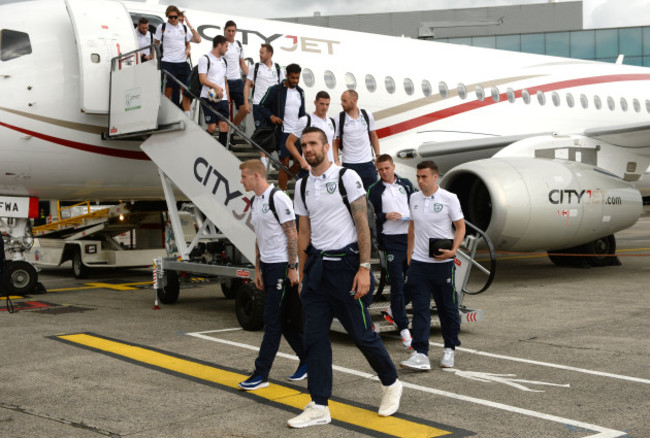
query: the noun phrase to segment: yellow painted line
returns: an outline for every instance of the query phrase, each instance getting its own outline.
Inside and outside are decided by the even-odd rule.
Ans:
[[[87,334],[73,334],[71,335],[58,335],[59,339],[91,348],[129,359],[133,361],[165,369],[179,374],[214,383],[231,388],[238,389],[237,384],[249,376],[202,364],[145,348]],[[329,406],[332,419],[366,429],[398,437],[437,437],[451,434],[452,432],[392,416],[388,417],[380,417],[376,412],[339,402],[330,401]],[[269,387],[250,392],[248,394],[281,404],[302,410],[311,399],[308,394],[289,387],[271,383]]]
[[[25,297],[21,296],[9,296],[9,299],[13,300],[22,299]],[[4,297],[0,297],[0,300],[5,300],[7,299],[6,296]]]
[[[119,284],[101,283],[85,283],[84,282],[85,286],[69,288],[50,289],[48,292],[70,291],[77,290],[84,290],[102,288],[124,291],[136,290],[138,288],[131,287],[129,286],[152,285],[151,280],[146,282],[140,282]]]

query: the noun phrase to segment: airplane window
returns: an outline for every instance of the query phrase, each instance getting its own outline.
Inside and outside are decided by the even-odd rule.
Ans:
[[[571,108],[573,108],[575,105],[575,101],[573,96],[571,93],[567,93],[566,98],[567,105]]]
[[[482,86],[478,85],[475,90],[477,98],[480,101],[484,101],[485,97],[485,92]]]
[[[537,96],[538,103],[543,106],[546,102],[546,97],[542,90],[538,90],[536,94]]]
[[[554,105],[554,106],[559,107],[561,102],[559,94],[557,92],[553,92],[551,95],[552,97],[552,101]]]
[[[500,100],[500,95],[498,87],[494,86],[491,89],[491,95],[494,102],[499,102]]]
[[[467,95],[467,91],[465,85],[461,83],[460,83],[458,84],[457,85],[457,89],[458,95],[462,100],[466,99]]]
[[[580,97],[581,106],[585,109],[587,109],[589,104],[588,102],[588,98],[583,94],[581,94]]]
[[[427,97],[431,95],[432,93],[432,88],[430,83],[428,80],[424,79],[422,82],[422,91],[425,97],[426,96]]]
[[[449,94],[449,90],[447,85],[445,82],[441,81],[438,86],[441,97],[446,98],[447,98]]]
[[[32,50],[30,39],[27,33],[6,29],[2,29],[0,32],[0,61],[7,61],[31,54]]]
[[[600,110],[602,107],[602,102],[599,96],[594,96],[594,105],[596,109]]]
[[[620,101],[621,108],[623,112],[627,112],[628,108],[628,104],[626,99],[625,98],[621,98]]]
[[[393,78],[389,76],[388,75],[385,79],[385,85],[386,89],[389,94],[393,94],[395,92],[396,86],[395,88],[395,83]]]
[[[650,112],[650,100],[646,100],[646,110],[649,114]]]
[[[351,73],[347,72],[344,77],[345,79],[346,87],[349,89],[356,89],[357,82],[355,76]]]
[[[511,103],[515,103],[516,99],[516,95],[513,89],[512,88],[508,88],[506,93],[508,101]]]
[[[408,94],[406,95],[413,95],[414,91],[414,86],[413,81],[409,78],[405,78],[403,83],[405,92]]]
[[[331,71],[327,70],[324,73],[324,78],[326,85],[329,89],[333,89],[336,85],[336,79],[334,75]]]
[[[616,110],[615,109],[615,104],[614,100],[610,95],[607,99],[608,108],[612,111]]]
[[[377,84],[375,79],[373,75],[367,74],[365,77],[365,82],[367,90],[371,92],[375,92],[377,87]]]
[[[304,84],[308,87],[313,87],[315,83],[315,76],[313,72],[308,68],[304,68],[302,71],[302,80]]]
[[[635,112],[639,113],[641,110],[641,105],[637,98],[633,99],[633,105]]]
[[[531,97],[529,92],[525,89],[523,89],[522,92],[522,98],[525,104],[530,104],[531,101]]]

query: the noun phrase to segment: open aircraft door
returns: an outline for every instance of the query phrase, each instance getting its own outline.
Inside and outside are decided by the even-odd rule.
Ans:
[[[138,46],[131,18],[125,6],[119,2],[103,0],[64,0],[70,16],[76,40],[80,67],[81,110],[87,113],[96,114],[109,114],[109,86],[111,66],[111,59],[120,54],[136,50]]]

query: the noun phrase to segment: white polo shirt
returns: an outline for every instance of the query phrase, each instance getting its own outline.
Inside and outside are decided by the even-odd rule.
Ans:
[[[299,216],[309,216],[311,228],[311,241],[314,247],[320,250],[333,250],[342,248],[357,241],[357,234],[354,222],[340,195],[338,184],[340,167],[333,164],[320,176],[315,178],[311,173],[306,179],[300,179],[296,184],[294,200],[295,214]],[[349,168],[342,177],[350,203],[364,196],[365,192],[360,178],[357,173]],[[301,197],[300,186],[306,181],[307,186],[305,190],[306,206]]]
[[[223,59],[223,57],[217,58],[210,52],[206,55],[210,58],[210,66],[208,70],[208,61],[206,56],[200,56],[198,63],[198,74],[206,74],[207,80],[220,86],[224,91],[222,100],[228,100],[226,88],[226,65]],[[201,90],[200,97],[203,98],[207,98],[210,88],[205,85],[203,85]]]
[[[405,188],[396,182],[392,183],[388,183],[381,181],[385,188],[382,194],[382,213],[399,212],[403,218],[410,218],[410,213],[407,194]],[[386,235],[408,234],[409,220],[401,220],[396,222],[391,220],[386,220],[383,224],[382,233]]]
[[[265,64],[259,62],[259,66],[256,80],[254,82],[254,72],[255,68],[253,65],[249,70],[247,79],[255,83],[254,93],[253,94],[252,103],[256,105],[259,104],[269,87],[281,83],[285,78],[284,70],[280,67],[280,76],[278,79],[278,73],[274,63],[269,67]]]
[[[135,32],[138,43],[138,47],[141,48],[149,46],[152,44],[152,40],[151,35],[149,31],[148,31],[143,35],[136,27]],[[139,51],[140,55],[145,56],[150,56],[150,48]]]
[[[439,261],[429,256],[429,238],[454,239],[453,222],[464,218],[459,201],[456,195],[439,187],[433,195],[426,198],[422,192],[414,192],[410,198],[410,206],[411,218],[414,223],[415,238],[412,259],[422,262],[433,263],[442,263],[454,261],[451,259]]]
[[[241,79],[240,60],[245,58],[243,48],[244,47],[240,48],[240,44],[236,41],[232,43],[228,42],[228,48],[226,54],[224,55],[226,59],[228,72],[227,79],[230,80],[236,80]]]
[[[322,119],[313,112],[310,116],[310,126],[319,128],[325,132],[330,147],[327,154],[330,162],[334,162],[333,153],[333,140],[335,133],[335,129],[334,125],[329,117]],[[295,128],[294,135],[299,138],[302,136],[302,131],[307,127],[308,117],[305,115],[298,120]]]
[[[351,118],[348,113],[345,113],[345,122],[342,154],[343,154],[342,162],[349,163],[366,163],[373,160],[373,152],[369,137],[369,132],[375,131],[375,123],[374,118],[371,112],[367,112],[369,120],[369,130],[363,115],[359,108],[359,117],[356,119]],[[336,136],[340,138],[341,127],[337,125],[337,132]]]
[[[287,91],[283,124],[283,132],[296,134],[296,127],[298,122],[301,103],[302,103],[300,94],[297,88],[291,88],[287,87]]]
[[[157,27],[154,37],[155,40],[162,41],[163,51],[162,61],[175,63],[186,62],[186,55],[185,51],[186,47],[186,42],[190,41],[192,37],[192,33],[188,28],[186,33],[183,25],[179,23],[175,26],[168,22],[167,21],[163,39],[162,24]]]
[[[261,196],[256,196],[252,204],[252,223],[256,233],[258,247],[260,252],[260,260],[265,263],[279,263],[288,262],[288,242],[286,234],[281,225],[292,220],[295,220],[295,216],[292,203],[289,197],[282,191],[275,192],[274,201],[275,208],[280,224],[270,208],[269,197],[274,186],[272,183]]]

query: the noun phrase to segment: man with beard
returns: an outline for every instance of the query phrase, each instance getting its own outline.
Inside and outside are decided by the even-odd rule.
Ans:
[[[381,340],[373,329],[368,307],[371,287],[370,254],[370,234],[367,218],[365,192],[360,178],[354,171],[334,165],[327,157],[329,146],[325,133],[320,128],[310,127],[302,131],[301,144],[305,159],[311,167],[310,175],[297,182],[294,203],[295,212],[299,217],[299,269],[302,285],[300,296],[303,304],[304,346],[307,358],[308,386],[312,400],[300,415],[287,421],[290,428],[301,428],[329,423],[331,419],[328,407],[332,386],[332,357],[329,332],[333,317],[338,318],[357,346],[362,352],[382,383],[382,399],[378,412],[380,416],[390,416],[398,410],[403,385],[397,378],[396,369]]]

